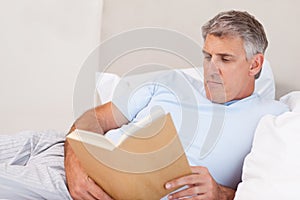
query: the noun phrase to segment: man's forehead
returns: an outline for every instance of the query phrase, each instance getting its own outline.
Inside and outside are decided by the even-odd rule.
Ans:
[[[203,53],[213,54],[226,55],[226,54],[230,55],[234,55],[238,53],[244,52],[244,44],[243,40],[239,37],[228,36],[226,37],[219,37],[212,35],[208,35],[205,40],[203,48]]]

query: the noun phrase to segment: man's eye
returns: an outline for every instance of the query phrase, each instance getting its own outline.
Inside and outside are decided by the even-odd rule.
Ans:
[[[225,62],[229,62],[231,60],[224,58],[222,58],[222,61]]]
[[[205,58],[204,56],[205,60],[211,60],[211,56],[205,56]]]

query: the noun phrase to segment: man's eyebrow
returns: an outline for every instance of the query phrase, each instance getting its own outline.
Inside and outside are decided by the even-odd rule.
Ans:
[[[217,53],[216,55],[223,57],[236,57],[234,55],[227,53]],[[210,56],[212,55],[204,50],[202,50],[203,54],[207,55],[211,55]]]
[[[208,55],[212,55],[210,54],[204,50],[202,50],[202,53]]]
[[[234,55],[226,53],[219,53],[215,55],[217,55],[223,57],[236,57]]]

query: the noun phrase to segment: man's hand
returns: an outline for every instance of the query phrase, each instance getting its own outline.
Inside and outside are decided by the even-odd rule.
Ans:
[[[68,142],[66,140],[65,145],[65,170],[68,188],[71,195],[74,200],[88,200],[92,199],[111,200],[111,199],[93,180],[89,178],[87,174],[84,170]],[[128,123],[128,121],[124,115],[110,102],[108,103],[89,110],[76,120],[69,132],[73,131],[77,128],[102,134],[111,129],[118,128],[122,125]]]
[[[169,189],[176,187],[187,186],[187,188],[169,195],[168,198],[171,199],[178,199],[186,197],[189,197],[189,199],[210,200],[231,200],[234,198],[235,190],[219,185],[213,178],[210,174],[207,168],[199,166],[195,167],[191,167],[193,174],[182,177],[171,181],[166,184],[166,188]]]
[[[66,148],[68,148],[68,152],[65,161],[66,176],[69,190],[70,194],[74,200],[93,200],[97,199],[106,200],[112,200],[109,195],[108,195],[90,178],[88,176],[84,171],[84,170],[81,166],[73,151],[67,142],[66,143]]]

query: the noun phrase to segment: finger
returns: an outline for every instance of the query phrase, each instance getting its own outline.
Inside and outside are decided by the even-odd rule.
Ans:
[[[172,189],[170,188],[180,187],[186,185],[200,184],[204,182],[203,181],[201,177],[203,176],[199,174],[192,174],[190,175],[189,175],[175,179],[166,183],[165,187],[167,188],[165,189]]]
[[[168,194],[168,199],[176,199],[185,198],[183,199],[190,197],[194,197],[198,196],[196,197],[203,195],[203,188],[200,186],[196,186],[198,187],[193,187],[189,188],[173,193],[169,195]]]
[[[77,185],[70,190],[70,193],[72,197],[72,199],[77,200],[96,200],[97,198],[92,195],[89,191],[88,189],[91,187],[91,183],[88,181],[88,177],[86,175],[86,178],[81,179],[82,181]]]
[[[192,173],[203,174],[209,173],[208,169],[206,167],[200,166],[191,166],[191,169]]]
[[[99,199],[93,196],[93,195],[86,191],[85,195],[80,197],[81,200],[97,200]]]
[[[82,191],[79,193],[73,194],[72,197],[73,200],[98,200],[87,191]]]
[[[88,181],[89,187],[88,187],[89,189],[88,190],[91,195],[96,199],[107,200],[112,200],[112,198],[100,187],[89,177],[88,176]]]

